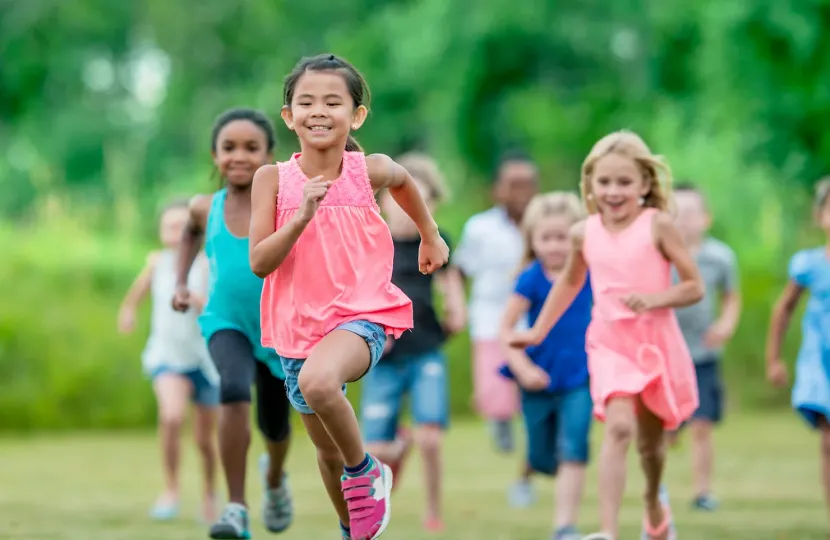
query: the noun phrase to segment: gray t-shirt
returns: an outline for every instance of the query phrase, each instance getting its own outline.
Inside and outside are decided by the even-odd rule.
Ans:
[[[736,257],[732,249],[722,242],[708,237],[703,242],[696,257],[696,261],[706,288],[706,293],[702,300],[696,304],[675,310],[677,318],[695,364],[708,362],[718,358],[722,351],[711,349],[704,344],[704,334],[716,319],[716,308],[718,299],[721,295],[734,291],[738,286],[738,277]],[[672,268],[674,283],[679,281],[676,269]]]

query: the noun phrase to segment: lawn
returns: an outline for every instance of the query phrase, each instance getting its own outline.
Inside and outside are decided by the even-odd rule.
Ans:
[[[204,527],[195,521],[199,485],[193,448],[186,449],[182,517],[176,523],[160,524],[149,522],[145,514],[160,485],[155,440],[151,433],[132,434],[85,434],[0,439],[0,538],[19,540],[163,540],[207,538]],[[792,414],[784,412],[763,416],[732,416],[718,435],[719,458],[716,491],[724,505],[713,515],[689,511],[691,492],[687,440],[670,452],[667,481],[671,491],[681,540],[826,539],[826,520],[819,485],[818,439]],[[552,484],[548,479],[537,481],[541,500],[529,511],[505,508],[505,490],[518,468],[518,457],[493,454],[482,425],[470,422],[454,425],[446,443],[446,532],[433,538],[450,540],[547,540],[550,535]],[[339,540],[335,518],[317,476],[314,451],[299,429],[289,464],[297,509],[295,525],[281,538],[311,540]],[[410,464],[394,501],[395,514],[383,540],[418,540],[429,537],[420,528],[421,493],[420,468],[417,458]],[[630,479],[623,514],[623,539],[639,539],[641,479],[633,451],[629,463]],[[597,486],[593,465],[580,525],[586,532],[597,525]],[[253,506],[254,538],[268,538],[259,520],[260,486],[255,477],[248,487]]]

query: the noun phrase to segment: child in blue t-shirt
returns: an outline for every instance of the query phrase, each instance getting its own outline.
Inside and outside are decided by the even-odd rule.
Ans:
[[[582,205],[575,194],[556,192],[537,196],[528,206],[522,225],[525,242],[525,268],[520,275],[505,312],[501,328],[502,340],[508,363],[502,370],[503,375],[517,380],[521,389],[521,403],[527,436],[527,466],[519,483],[511,489],[511,502],[515,505],[527,505],[532,499],[530,477],[533,472],[556,476],[556,508],[554,540],[571,540],[580,538],[576,526],[589,452],[589,435],[592,417],[592,402],[589,388],[585,335],[591,318],[592,296],[588,280],[570,307],[540,345],[523,350],[507,347],[506,340],[522,316],[526,313],[529,326],[534,324],[557,276],[562,271],[571,248],[570,228],[583,216]]]

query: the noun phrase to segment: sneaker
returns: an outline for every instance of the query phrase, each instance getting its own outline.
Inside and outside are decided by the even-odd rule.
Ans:
[[[268,453],[260,455],[259,466],[264,490],[263,511],[263,518],[266,529],[271,532],[276,533],[282,532],[289,528],[293,521],[293,506],[292,497],[288,481],[287,474],[283,473],[281,486],[278,488],[269,488],[267,479],[270,466],[270,461]]]
[[[249,527],[248,511],[246,507],[238,503],[228,503],[225,507],[220,517],[218,522],[211,526],[209,533],[210,538],[215,539],[227,540],[242,539],[250,539],[251,535]]]
[[[566,526],[556,530],[550,540],[581,540],[582,537],[574,526]]]
[[[536,500],[536,494],[532,483],[528,481],[519,481],[510,487],[508,491],[508,501],[511,507],[516,508],[527,508],[533,505]]]
[[[423,526],[426,531],[432,533],[439,533],[443,532],[445,528],[442,520],[435,518],[429,518],[424,520]]]
[[[511,421],[507,420],[508,421],[495,421],[491,423],[491,430],[497,450],[503,453],[512,453],[514,449],[513,427]]]
[[[712,512],[716,510],[719,505],[717,500],[710,494],[704,494],[699,496],[694,499],[692,505],[694,509],[703,511]]]
[[[381,536],[387,527],[391,516],[391,492],[393,484],[393,476],[390,468],[370,455],[371,462],[367,470],[356,476],[344,475],[341,480],[342,489],[348,508],[350,519],[351,540],[373,540]]]
[[[174,519],[178,516],[178,504],[175,502],[164,501],[158,500],[149,511],[150,518],[157,521],[168,521]]]
[[[583,537],[582,540],[613,540],[611,536],[609,534],[605,533],[593,533]]]
[[[677,532],[673,518],[670,509],[670,501],[667,489],[664,485],[661,485],[659,491],[659,499],[664,511],[666,525],[660,524],[656,529],[661,529],[665,526],[668,531],[667,540],[677,540]],[[651,540],[652,536],[647,533],[645,519],[641,533],[641,540]]]

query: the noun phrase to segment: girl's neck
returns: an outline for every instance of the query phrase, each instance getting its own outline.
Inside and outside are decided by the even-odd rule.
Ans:
[[[620,232],[626,229],[634,223],[642,214],[646,209],[646,207],[638,207],[632,214],[624,219],[615,222],[607,219],[600,211],[600,217],[603,227],[607,230],[613,232]]]
[[[227,183],[226,185],[227,193],[229,197],[247,197],[250,201],[250,196],[252,184],[248,184],[244,186],[240,186]]]
[[[321,150],[302,148],[300,157],[297,160],[300,167],[307,177],[311,178],[322,175],[327,180],[335,180],[341,171],[344,151],[337,147],[332,147],[325,150]]]
[[[557,268],[542,266],[544,274],[550,281],[554,281],[558,278],[561,273],[563,269],[562,267],[555,267]]]

